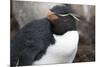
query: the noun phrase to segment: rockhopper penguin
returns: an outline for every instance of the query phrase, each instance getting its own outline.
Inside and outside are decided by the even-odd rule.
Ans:
[[[49,17],[38,20],[32,21],[32,22],[28,24],[19,31],[16,35],[14,39],[14,40],[11,41],[11,66],[19,66],[34,65],[47,64],[64,63],[69,63],[73,62],[74,59],[77,51],[78,46],[79,34],[76,28],[76,20],[71,14],[69,15],[64,16],[66,15],[64,14],[73,13],[73,11],[69,5],[68,6],[62,5],[56,5],[58,6],[54,6],[48,13],[48,16]]]

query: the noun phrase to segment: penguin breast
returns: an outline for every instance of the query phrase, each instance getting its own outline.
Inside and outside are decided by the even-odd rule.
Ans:
[[[46,64],[50,64],[65,63],[72,63],[75,57],[77,51],[79,38],[79,33],[76,31],[70,31],[66,32],[64,35],[58,36],[60,35],[53,35],[56,41],[54,45],[50,45],[47,49],[46,53],[42,56],[42,58],[34,62],[33,64],[37,64],[35,65],[39,64],[37,65]]]

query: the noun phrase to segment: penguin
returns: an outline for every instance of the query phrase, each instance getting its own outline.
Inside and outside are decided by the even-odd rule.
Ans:
[[[48,13],[48,17],[43,19],[35,20],[25,26],[18,32],[17,32],[15,37],[11,42],[11,47],[10,45],[11,51],[11,58],[10,63],[11,61],[11,66],[20,66],[37,65],[48,64],[65,63],[72,63],[74,59],[77,52],[79,36],[79,34],[76,28],[76,21],[74,17],[70,15],[64,16],[66,14],[71,13],[73,12],[70,7],[70,6],[61,5],[57,5],[50,9]]]

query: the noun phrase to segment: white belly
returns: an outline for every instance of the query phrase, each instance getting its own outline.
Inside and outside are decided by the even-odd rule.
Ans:
[[[54,36],[54,37],[56,41],[57,42],[53,45],[50,45],[47,50],[45,55],[43,55],[41,59],[34,62],[33,64],[48,64],[63,63],[69,63],[73,62],[74,58],[76,54],[78,45],[79,37],[79,33],[76,31],[70,31],[61,36],[55,35]]]

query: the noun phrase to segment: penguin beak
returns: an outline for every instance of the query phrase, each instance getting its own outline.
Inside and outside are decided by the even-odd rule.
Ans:
[[[58,15],[57,17],[55,13],[49,10],[48,13],[48,18],[51,22],[52,21],[59,19]]]
[[[48,12],[48,17],[50,15],[54,15],[54,11],[53,13],[50,9]]]

